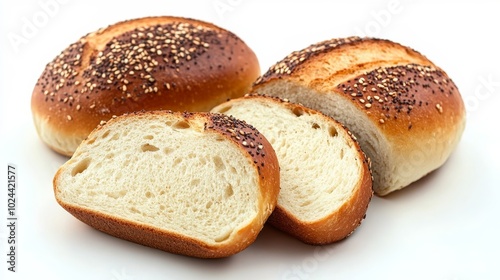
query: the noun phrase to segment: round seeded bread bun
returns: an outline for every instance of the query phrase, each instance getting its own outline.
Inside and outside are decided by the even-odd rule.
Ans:
[[[274,65],[256,82],[252,90],[256,93],[282,97],[320,111],[343,123],[357,138],[364,152],[371,158],[375,193],[382,196],[405,187],[443,165],[457,145],[464,130],[466,117],[464,104],[459,91],[454,83],[446,73],[423,55],[413,49],[388,40],[369,38],[350,37],[324,41],[292,53]]]
[[[174,111],[207,111],[227,99],[242,96],[247,92],[260,73],[260,68],[256,55],[242,40],[232,33],[209,23],[191,19],[164,16],[137,19],[120,22],[86,35],[71,45],[46,66],[34,88],[31,103],[34,122],[40,138],[52,149],[64,155],[72,155],[77,147],[100,122],[109,120],[112,116],[142,110],[152,110],[167,109]]]

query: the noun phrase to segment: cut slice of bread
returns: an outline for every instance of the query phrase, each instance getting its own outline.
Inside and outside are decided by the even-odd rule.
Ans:
[[[231,100],[215,107],[212,111],[226,114],[245,121],[254,126],[266,136],[276,152],[280,165],[281,189],[278,199],[278,205],[269,220],[270,224],[294,236],[305,243],[314,244],[326,244],[340,240],[348,236],[358,227],[365,215],[372,193],[372,181],[368,160],[349,131],[333,119],[317,111],[276,98],[253,95],[248,95],[242,98]]]
[[[220,114],[200,113],[175,113],[166,111],[136,113],[115,118],[95,129],[78,148],[72,158],[59,169],[54,178],[54,193],[59,204],[78,219],[99,230],[120,238],[173,253],[205,258],[227,257],[248,247],[256,238],[275,206],[279,190],[279,167],[276,155],[271,145],[256,129],[244,122]]]

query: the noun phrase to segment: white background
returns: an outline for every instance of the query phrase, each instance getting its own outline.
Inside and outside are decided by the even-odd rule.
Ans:
[[[162,0],[116,1],[38,0],[34,1],[3,1],[0,10],[0,104],[1,108],[0,131],[0,220],[1,279],[99,279],[114,280],[151,279],[430,279],[441,280],[500,279],[499,263],[500,243],[499,125],[500,109],[500,48],[498,37],[500,1],[420,1],[392,0],[370,1],[271,1],[229,0],[187,1]],[[196,18],[212,22],[236,33],[257,53],[263,71],[290,52],[327,39],[352,35],[367,35],[385,38],[413,47],[447,71],[460,89],[468,111],[467,127],[458,147],[444,166],[410,187],[385,198],[374,198],[368,210],[367,218],[351,237],[336,244],[320,247],[308,246],[270,227],[266,227],[253,245],[235,256],[219,260],[204,260],[175,255],[121,240],[96,231],[75,219],[58,205],[54,199],[51,181],[56,170],[67,159],[49,150],[39,139],[32,123],[30,101],[32,90],[45,65],[67,46],[87,33],[121,20],[152,15],[172,15]],[[18,232],[17,273],[7,271],[7,175],[7,163],[17,164]]]

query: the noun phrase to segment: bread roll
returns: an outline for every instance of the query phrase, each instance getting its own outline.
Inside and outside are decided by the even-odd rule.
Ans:
[[[264,136],[251,126],[241,121],[221,115],[204,113],[175,113],[162,111],[122,115],[95,129],[78,148],[70,160],[59,169],[54,178],[54,192],[58,203],[78,219],[99,230],[114,236],[148,246],[174,253],[203,258],[216,258],[230,256],[248,247],[255,239],[275,207],[279,190],[279,166],[275,152]]]
[[[321,42],[291,54],[271,67],[254,85],[253,92],[286,98],[294,102],[298,102],[331,116],[345,125],[356,135],[364,152],[371,158],[375,192],[379,195],[386,195],[394,191],[405,187],[441,166],[458,144],[465,126],[465,112],[463,100],[456,86],[443,70],[415,50],[387,40],[351,37]]]
[[[31,105],[35,125],[40,137],[50,147],[63,155],[71,155],[84,138],[102,121],[106,121],[112,117],[139,110],[208,111],[214,106],[230,98],[244,95],[260,73],[258,61],[252,50],[240,39],[232,33],[209,23],[191,19],[164,16],[137,19],[120,22],[86,35],[71,45],[46,66],[33,91]]]
[[[260,96],[247,96],[242,98],[234,99],[215,107],[212,111],[227,114],[250,123],[266,136],[276,152],[280,165],[281,188],[276,209],[269,219],[269,223],[306,243],[318,245],[331,243],[346,238],[359,226],[365,215],[372,195],[372,181],[368,161],[350,132],[333,119],[319,112],[300,105],[270,97]]]

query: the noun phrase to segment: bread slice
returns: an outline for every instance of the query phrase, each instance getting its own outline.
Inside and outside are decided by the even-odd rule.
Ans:
[[[279,188],[279,166],[274,150],[264,136],[251,126],[241,121],[222,115],[206,113],[175,113],[167,111],[156,111],[131,114],[115,118],[95,129],[78,148],[72,158],[59,169],[54,178],[54,193],[59,204],[78,219],[99,230],[114,236],[173,253],[205,258],[225,257],[241,251],[252,243],[275,207]]]
[[[464,103],[456,86],[446,73],[421,54],[411,48],[386,40],[371,38],[350,37],[324,41],[292,53],[271,67],[254,85],[251,92],[285,98],[322,112],[334,118],[343,124],[357,136],[362,149],[371,158],[375,193],[382,196],[405,187],[443,165],[457,145],[464,130],[466,117]]]
[[[306,107],[275,98],[263,96],[249,95],[242,98],[231,100],[215,107],[212,111],[226,114],[246,121],[261,131],[271,143],[277,154],[280,163],[281,177],[281,189],[278,199],[278,205],[269,220],[270,224],[294,236],[305,243],[314,244],[326,244],[343,239],[355,230],[364,218],[372,193],[372,180],[369,168],[369,162],[349,131],[333,119]]]

